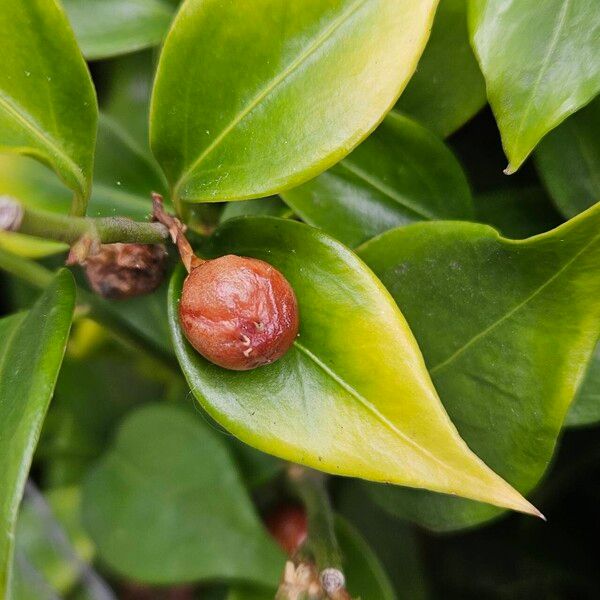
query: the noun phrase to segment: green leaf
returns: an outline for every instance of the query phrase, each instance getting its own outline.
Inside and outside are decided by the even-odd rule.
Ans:
[[[338,542],[342,552],[342,568],[347,580],[347,587],[352,596],[365,600],[395,600],[396,596],[389,580],[378,559],[364,539],[350,523],[340,516],[336,515],[335,529]]]
[[[115,443],[88,477],[83,489],[83,506],[84,524],[96,544],[99,557],[117,572],[136,581],[160,584],[220,579],[237,579],[269,586],[275,585],[283,567],[284,559],[266,533],[252,506],[230,454],[219,435],[192,412],[164,405],[143,407],[126,418],[119,430]]]
[[[554,208],[545,191],[540,186],[531,186],[533,187],[500,189],[476,195],[474,199],[476,222],[488,224],[499,230],[504,236],[516,239],[521,239],[545,232],[559,225],[563,220]]]
[[[78,483],[92,461],[98,458],[109,441],[113,427],[125,414],[144,401],[161,397],[162,387],[149,377],[143,377],[131,354],[123,352],[119,347],[109,346],[106,350],[94,353],[83,360],[66,356],[57,382],[52,405],[45,421],[37,452],[37,460],[44,463],[44,480],[54,486]],[[69,347],[73,347],[74,334]],[[149,318],[150,323],[156,319]]]
[[[165,0],[62,0],[82,50],[87,59],[100,59],[131,52],[159,44],[167,30],[173,14],[173,7]]]
[[[568,218],[578,214],[600,200],[600,98],[598,98],[568,119],[545,138],[536,151],[535,155],[537,170],[560,211]]]
[[[473,45],[486,81],[488,99],[496,117],[509,163],[506,173],[512,173],[517,170],[541,139],[547,133],[600,92],[600,63],[597,59],[600,52],[600,13],[596,0],[546,0],[542,2],[527,0],[470,0],[469,22]]]
[[[426,371],[422,356],[407,324],[391,297],[367,267],[347,248],[317,230],[295,221],[264,217],[246,218],[225,222],[212,238],[214,255],[232,253],[266,260],[280,270],[293,286],[298,300],[301,320],[299,336],[285,356],[271,365],[244,372],[227,371],[205,360],[187,342],[179,325],[178,310],[183,271],[175,271],[170,288],[169,319],[176,354],[192,392],[215,420],[241,440],[265,452],[330,473],[437,490],[475,498],[524,511],[536,511],[480,461],[461,440],[447,416]]]
[[[407,317],[424,353],[426,364],[449,415],[470,447],[518,490],[526,494],[538,483],[550,460],[566,414],[600,331],[600,271],[600,204],[552,231],[523,241],[507,240],[485,225],[461,223],[422,223],[389,232],[362,246],[359,253],[383,281]],[[372,491],[386,509],[435,529],[451,529],[480,523],[499,513],[496,509],[476,503],[420,492],[380,487]]]
[[[471,196],[467,180],[458,162],[449,149],[433,134],[412,120],[397,114],[390,114],[373,134],[344,159],[323,174],[301,186],[283,193],[282,197],[305,222],[318,227],[349,246],[354,247],[382,232],[400,225],[422,220],[453,219],[470,219],[473,215]]]
[[[149,110],[149,103],[155,68],[155,51],[146,51],[124,56],[117,59],[98,64],[105,69],[103,73],[106,83],[103,96],[102,111],[120,124],[138,143],[150,155],[148,130]]]
[[[55,0],[3,0],[0,16],[0,38],[3,42],[0,57],[0,152],[8,151],[31,156],[51,167],[75,194],[72,207],[77,214],[84,214],[87,200],[90,194],[97,118],[97,103],[91,79],[65,15]]]
[[[600,420],[600,342],[598,342],[584,377],[577,391],[577,393],[568,413],[565,424],[568,426],[579,426],[597,424]]]
[[[250,4],[241,4],[235,0],[188,0],[182,6],[167,37],[159,63],[153,92],[150,125],[152,148],[171,184],[175,201],[200,202],[243,199],[267,196],[307,181],[339,160],[372,131],[395,101],[412,74],[427,39],[437,0],[306,0],[292,3],[279,0],[256,0]]]
[[[72,319],[75,301],[75,287],[70,271],[61,270],[29,312],[0,320],[0,338],[3,342],[0,348],[0,597],[5,598],[10,588],[11,568],[17,512],[39,433],[51,398],[62,360]]]
[[[231,202],[227,203],[220,218],[221,223],[229,219],[244,216],[273,216],[285,218],[289,217],[293,214],[291,209],[277,196],[272,197],[249,200],[241,202]]]
[[[414,118],[442,137],[447,137],[473,117],[486,103],[485,83],[470,45],[467,24],[467,0],[440,0],[430,38],[421,58],[416,71],[396,105],[396,109]]]

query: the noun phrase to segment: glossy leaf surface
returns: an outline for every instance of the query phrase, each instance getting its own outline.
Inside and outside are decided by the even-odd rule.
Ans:
[[[50,401],[63,357],[73,314],[75,299],[75,287],[70,272],[61,270],[29,312],[0,320],[0,422],[2,426],[0,440],[0,597],[5,598],[10,588],[10,577],[17,512],[44,417]]]
[[[446,137],[458,129],[479,111],[486,103],[485,83],[470,45],[467,23],[467,0],[440,0],[430,38],[421,58],[416,71],[396,105],[396,109],[414,118],[442,137]]]
[[[349,246],[354,247],[389,229],[416,221],[446,219],[470,219],[473,215],[469,185],[460,165],[449,149],[438,138],[416,122],[397,114],[390,114],[378,128],[358,148],[332,168],[305,184],[281,194],[283,198],[304,221],[321,229]]]
[[[94,146],[96,133],[97,111],[96,98],[91,79],[65,15],[55,0],[3,0],[0,16],[0,38],[3,42],[0,57],[0,152],[8,151],[31,156],[51,167],[74,193],[73,208],[79,215],[84,213],[91,186]]]
[[[199,202],[242,199],[267,196],[306,181],[342,158],[378,124],[397,98],[413,72],[428,36],[437,0],[306,0],[292,3],[279,0],[258,0],[246,5],[233,0],[188,0],[179,12],[164,45],[154,87],[151,111],[151,146],[166,174],[176,200]]]
[[[471,195],[466,178],[458,162],[449,149],[433,134],[409,118],[391,113],[373,134],[344,159],[323,174],[301,186],[282,193],[282,197],[304,221],[321,229],[352,247],[394,227],[421,220],[468,219],[473,217]]]
[[[600,11],[596,0],[547,0],[543,2],[532,2],[528,0],[471,0],[469,18],[472,42],[486,81],[488,98],[498,123],[509,164],[507,168],[508,174],[516,171],[545,134],[578,109],[590,101],[600,90]]]
[[[541,143],[535,154],[537,170],[560,211],[568,218],[574,216],[600,200],[600,97],[571,117],[549,134]]]
[[[547,467],[566,414],[588,359],[594,349],[600,328],[600,271],[600,205],[552,231],[523,241],[506,240],[484,225],[461,223],[423,223],[389,232],[359,248],[362,257],[382,279],[407,317],[423,351],[428,369],[450,416],[465,440],[487,463],[524,494],[532,490]],[[451,529],[483,522],[498,513],[497,509],[467,501],[419,492],[380,487],[372,492],[387,509],[436,529]]]
[[[285,560],[261,525],[242,483],[233,460],[221,437],[193,412],[164,405],[145,406],[127,417],[118,431],[116,441],[84,483],[83,508],[84,523],[96,545],[99,557],[115,571],[137,581],[160,584],[221,579],[236,579],[271,586],[276,584]]]
[[[173,6],[164,0],[62,0],[82,50],[87,59],[99,59],[135,51],[159,44],[169,25],[173,12]]]
[[[576,426],[591,425],[600,421],[600,341],[596,346],[593,356],[588,366],[584,377],[579,387],[566,419],[566,425],[571,426]]]
[[[465,446],[443,409],[423,362],[421,353],[404,318],[387,292],[366,266],[344,246],[315,229],[295,221],[257,216],[225,222],[212,238],[214,255],[232,253],[266,260],[281,271],[294,288],[300,307],[300,335],[285,356],[271,365],[244,372],[227,371],[205,360],[187,343],[179,325],[178,306],[183,276],[181,269],[175,272],[170,287],[169,319],[176,353],[191,390],[205,409],[220,424],[243,441],[263,451],[334,474],[426,488],[467,496],[525,511],[533,508],[490,470]]]

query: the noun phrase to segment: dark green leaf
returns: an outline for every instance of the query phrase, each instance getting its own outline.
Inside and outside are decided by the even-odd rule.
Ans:
[[[0,151],[8,151],[31,156],[52,167],[68,187],[75,192],[72,209],[79,214],[84,213],[91,186],[94,147],[96,132],[97,108],[95,94],[89,74],[65,15],[55,0],[3,0],[0,16],[0,38],[3,42],[0,57]]]
[[[341,517],[336,515],[336,534],[342,553],[342,567],[347,579],[347,587],[352,596],[365,600],[395,600],[396,596],[392,588],[388,578],[378,559],[367,543],[351,524]]]
[[[131,52],[159,44],[169,25],[173,14],[173,8],[167,1],[161,0],[62,0],[82,50],[87,59],[98,59]]]
[[[488,224],[499,230],[504,236],[516,239],[521,239],[547,231],[559,225],[563,220],[554,208],[547,195],[541,187],[534,187],[497,189],[491,192],[476,195],[474,199],[476,221]]]
[[[600,324],[600,204],[551,232],[522,241],[505,240],[487,226],[462,223],[421,223],[387,233],[361,247],[360,254],[389,289],[409,321],[423,351],[428,368],[448,412],[465,440],[487,463],[524,494],[532,490],[547,467],[568,408],[585,365],[598,339]],[[436,529],[451,529],[483,522],[499,513],[496,509],[472,502],[422,492],[379,487],[372,492],[387,509]]]
[[[568,218],[574,216],[600,200],[600,97],[564,122],[544,139],[537,150],[535,156],[539,173],[560,211]]]
[[[418,120],[442,137],[448,136],[474,116],[486,103],[485,83],[470,45],[467,24],[467,0],[440,0],[429,41],[419,62],[417,70],[396,105],[396,109]]]
[[[382,232],[400,225],[422,220],[455,219],[470,219],[473,215],[471,196],[467,181],[458,162],[448,148],[433,134],[410,119],[397,114],[390,114],[376,131],[347,157],[323,174],[301,186],[283,193],[282,197],[304,221],[320,228],[349,246],[356,246]]]
[[[596,346],[595,352],[589,364],[585,375],[579,387],[574,400],[567,415],[566,421],[566,425],[571,426],[578,426],[595,424],[600,421],[600,341]]]
[[[488,98],[499,125],[505,151],[509,159],[508,174],[516,171],[545,134],[600,92],[600,11],[596,0],[546,0],[542,2],[527,0],[470,0],[469,21],[473,45],[486,81]]]
[[[114,444],[91,474],[84,485],[83,508],[84,522],[103,561],[117,572],[137,581],[165,584],[200,580],[231,579],[243,580],[271,586],[277,582],[284,560],[264,530],[243,487],[232,458],[219,435],[193,413],[170,406],[153,405],[143,408],[130,415],[121,426]]]
[[[0,420],[0,597],[4,598],[10,586],[10,577],[17,513],[33,454],[44,418],[51,398],[64,353],[72,319],[75,301],[75,287],[70,272],[62,270],[54,279],[31,310],[27,313],[0,320]]]
[[[150,129],[152,147],[171,184],[175,201],[199,202],[243,199],[267,196],[306,181],[338,161],[371,132],[393,104],[413,72],[428,36],[437,0],[307,0],[292,3],[279,0],[256,0],[250,4],[241,4],[235,0],[187,0],[176,17],[161,55],[153,92]]]
[[[248,217],[225,222],[213,237],[213,254],[219,255],[231,253],[263,259],[277,267],[291,283],[298,299],[301,323],[299,336],[285,356],[271,365],[245,372],[227,371],[203,359],[187,342],[179,325],[178,308],[183,272],[176,271],[170,287],[169,318],[176,354],[193,393],[213,418],[241,440],[265,452],[327,472],[437,490],[476,498],[525,511],[535,510],[472,454],[460,439],[442,407],[425,368],[420,351],[400,311],[382,285],[356,256],[335,240],[299,222],[266,217]]]
[[[292,215],[292,210],[279,198],[273,195],[273,197],[250,200],[242,202],[231,202],[227,203],[219,221],[223,222],[229,219],[241,216],[265,216],[288,217]]]

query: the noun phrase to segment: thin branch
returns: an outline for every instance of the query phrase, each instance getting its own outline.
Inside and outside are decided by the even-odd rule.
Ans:
[[[41,238],[73,244],[85,237],[91,238],[99,243],[106,244],[119,242],[147,244],[160,243],[168,239],[168,231],[162,224],[154,222],[139,222],[123,217],[105,217],[101,218],[75,217],[27,207],[14,198],[7,196],[0,196],[0,229],[18,232]]]

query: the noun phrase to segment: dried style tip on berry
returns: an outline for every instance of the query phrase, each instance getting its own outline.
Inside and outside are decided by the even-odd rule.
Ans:
[[[266,516],[265,523],[270,534],[277,541],[280,546],[288,555],[292,556],[302,545],[306,541],[308,529],[307,516],[306,511],[302,507],[295,505],[283,505]]]
[[[114,243],[102,245],[97,253],[87,256],[84,263],[86,275],[91,288],[103,297],[111,299],[125,299],[147,294],[155,290],[162,282],[166,271],[167,253],[163,244],[155,244]]]
[[[174,217],[165,213],[160,195],[153,194],[154,210],[154,219],[164,224],[168,229],[189,274],[184,282],[179,310],[180,322],[187,339],[197,351],[210,361],[222,367],[233,370],[247,370],[273,362],[285,354],[293,342],[298,332],[299,322],[297,301],[292,287],[282,274],[266,262],[256,259],[231,255],[205,261],[195,256],[185,236],[184,226]]]

